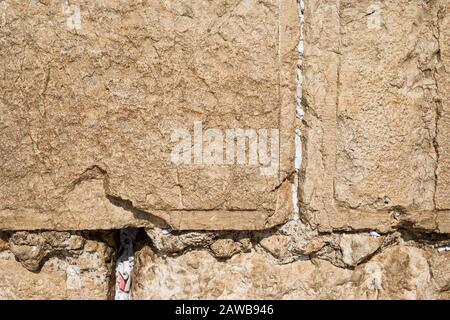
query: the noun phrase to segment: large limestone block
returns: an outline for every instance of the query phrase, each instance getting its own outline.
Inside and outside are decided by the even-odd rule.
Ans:
[[[305,157],[300,193],[302,207],[308,220],[322,230],[368,228],[387,231],[402,223],[412,224],[424,229],[448,233],[449,212],[438,214],[435,209],[445,209],[448,200],[447,155],[449,117],[445,115],[449,106],[441,100],[447,93],[449,74],[445,68],[446,40],[448,11],[446,1],[354,1],[350,0],[335,2],[314,0],[305,2],[305,49],[303,68],[303,81],[305,117],[304,121]]]
[[[291,213],[289,178],[293,171],[293,123],[295,115],[295,69],[299,27],[296,1],[267,0],[161,1],[30,1],[9,0],[0,2],[0,88],[0,229],[109,229],[131,225],[148,227],[169,225],[176,229],[261,229],[286,221]],[[224,143],[226,130],[239,135],[238,129],[250,130],[240,141],[244,151],[241,159],[220,147],[219,139]],[[179,144],[189,140],[183,154],[190,154],[178,165],[171,154]],[[220,150],[229,153],[230,164],[221,162]],[[237,154],[239,141],[229,138]],[[256,140],[259,148],[256,159],[252,147]],[[264,144],[264,133],[265,129],[270,143]],[[184,139],[178,142],[180,131]]]
[[[357,266],[354,270],[338,267],[324,260],[300,260],[287,264],[278,264],[267,254],[259,252],[240,253],[225,261],[216,260],[208,251],[191,251],[177,257],[162,257],[153,253],[150,248],[146,247],[138,253],[135,274],[135,283],[132,290],[134,299],[431,299],[444,298],[449,286],[448,268],[450,257],[448,252],[439,253],[434,249],[421,249],[413,246],[398,245],[388,248],[373,257],[367,262]]]
[[[136,281],[133,287],[133,299],[279,299],[336,298],[344,292],[344,287],[350,287],[351,271],[337,268],[325,261],[319,261],[319,269],[309,261],[299,261],[284,265],[276,265],[264,255],[255,252],[235,255],[225,263],[217,260],[207,251],[192,251],[175,258],[160,259],[147,248],[139,253],[136,269]]]

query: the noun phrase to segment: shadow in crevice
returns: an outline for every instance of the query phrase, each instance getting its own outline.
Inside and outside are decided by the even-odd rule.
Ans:
[[[156,227],[161,228],[169,228],[168,223],[163,219],[153,214],[143,210],[137,208],[133,205],[132,201],[115,196],[110,195],[106,195],[106,197],[112,204],[132,213],[135,218],[139,220],[144,220],[149,222]]]

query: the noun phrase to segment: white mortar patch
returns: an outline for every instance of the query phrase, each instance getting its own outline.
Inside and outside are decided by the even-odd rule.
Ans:
[[[301,104],[302,96],[302,83],[303,79],[301,67],[302,65],[302,57],[304,50],[304,0],[298,0],[298,12],[300,20],[300,40],[298,46],[298,52],[299,56],[297,64],[297,79],[296,102],[296,117],[300,119],[304,118],[304,111]],[[294,163],[295,173],[293,178],[291,182],[291,189],[293,212],[294,216],[294,220],[298,220],[300,217],[298,202],[298,197],[299,179],[298,175],[301,168],[302,162],[302,147],[301,132],[299,128],[296,128],[295,133],[295,152]]]
[[[75,266],[71,266],[69,265],[66,270],[67,279],[66,280],[66,288],[69,290],[77,290],[81,288],[81,273],[79,268]]]

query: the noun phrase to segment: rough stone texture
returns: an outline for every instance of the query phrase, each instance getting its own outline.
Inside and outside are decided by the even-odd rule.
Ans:
[[[218,261],[206,251],[192,251],[178,257],[160,259],[147,247],[137,255],[136,284],[133,290],[133,299],[218,299],[348,299],[434,299],[442,297],[449,288],[448,265],[450,261],[450,252],[439,254],[435,251],[402,245],[389,248],[366,263],[360,265],[354,270],[344,269],[322,260],[298,261],[288,264],[275,264],[263,253],[252,252],[235,255],[225,263]],[[426,261],[437,261],[430,266]]]
[[[447,1],[441,1],[437,11],[436,33],[439,47],[438,58],[440,62],[435,76],[439,93],[437,117],[437,135],[435,143],[437,148],[438,160],[438,167],[436,173],[437,181],[435,201],[437,209],[450,209],[450,93],[448,88],[450,88],[450,79],[449,75],[450,65],[450,3]]]
[[[137,251],[131,294],[134,299],[217,298],[262,299],[450,299],[450,2],[446,0],[339,0],[288,0],[154,0],[122,1],[52,0],[0,0],[0,271],[0,299],[108,299],[113,297],[114,265],[119,246],[116,231],[100,231],[134,227],[140,228],[135,245]],[[197,121],[206,129],[280,129],[280,163],[273,176],[262,174],[259,165],[199,164],[191,153],[192,164],[174,164],[171,159],[173,129],[185,129],[192,135]],[[186,153],[197,151],[190,138]],[[212,148],[213,140],[204,139],[203,148]]]
[[[359,263],[369,256],[374,253],[381,247],[384,238],[372,238],[368,235],[343,235],[340,240],[340,246],[343,257],[343,262],[350,266],[353,266]]]
[[[285,221],[291,216],[290,185],[287,179],[293,172],[293,121],[295,117],[295,68],[299,26],[295,0],[283,1],[198,0],[187,3],[176,1],[139,1],[133,4],[117,1],[70,1],[70,5],[80,6],[81,28],[68,28],[68,15],[61,1],[38,2],[9,0],[0,2],[2,15],[0,85],[3,89],[0,104],[2,145],[1,150],[0,229],[100,229],[119,228],[127,225],[148,226],[168,224],[175,229],[262,229]],[[263,128],[280,130],[280,167],[272,176],[261,175],[257,165],[175,165],[170,158],[172,147],[171,134],[173,129],[184,128],[192,133],[194,121],[202,121],[204,129]],[[98,219],[90,219],[94,211]]]
[[[274,235],[263,239],[260,243],[261,246],[266,250],[271,253],[274,257],[279,258],[289,255],[288,248],[288,246],[291,242],[291,237],[283,235]]]
[[[215,257],[220,258],[228,258],[239,252],[240,250],[239,244],[237,243],[232,239],[220,239],[216,241],[210,246],[210,248],[212,253]]]
[[[190,232],[182,233],[178,235],[174,235],[168,230],[162,230],[154,228],[146,230],[149,237],[157,250],[166,254],[180,253],[189,248],[207,247],[211,244],[216,236],[214,233]]]
[[[300,185],[300,206],[309,222],[323,231],[358,229],[372,229],[385,232],[406,224],[422,229],[445,233],[449,233],[450,212],[435,209],[445,209],[449,196],[449,185],[447,165],[448,125],[448,71],[450,66],[446,57],[450,42],[444,40],[448,31],[448,1],[377,1],[378,11],[366,14],[373,2],[348,0],[336,2],[311,0],[305,2],[305,51],[303,59],[303,101],[305,112],[303,127],[306,154],[302,173],[303,181]],[[373,27],[374,14],[380,17],[379,28]]]
[[[18,232],[9,237],[9,246],[11,250],[0,250],[0,299],[109,299],[112,293],[111,288],[113,269],[113,250],[107,243],[67,232],[52,232],[36,233]]]

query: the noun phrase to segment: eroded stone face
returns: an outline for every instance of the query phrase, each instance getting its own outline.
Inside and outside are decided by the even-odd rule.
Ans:
[[[290,217],[291,207],[288,177],[293,173],[293,122],[295,115],[295,67],[299,28],[296,1],[245,1],[229,0],[180,2],[176,1],[141,1],[132,5],[118,1],[70,1],[26,2],[2,1],[1,56],[1,145],[0,229],[91,229],[116,228],[126,225],[144,226],[167,225],[177,229],[261,229],[283,222]],[[233,141],[235,157],[230,157],[232,163],[208,162],[207,155],[219,153],[212,146],[219,136],[225,144],[227,131],[240,135],[239,129],[251,130],[246,139],[257,137],[257,150],[245,145],[243,157],[238,156],[238,141]],[[187,138],[189,143],[184,152],[191,154],[183,164],[174,164],[171,154]],[[268,136],[267,153],[261,141]],[[251,157],[255,150],[260,152],[256,160]]]
[[[367,27],[368,19],[352,21],[357,12],[363,12],[368,9],[372,1],[344,1],[342,5],[340,58],[336,117],[338,138],[337,143],[335,198],[350,208],[367,209],[371,207],[375,209],[383,209],[397,206],[407,209],[434,210],[433,200],[436,157],[433,142],[436,132],[435,128],[437,107],[435,100],[437,93],[437,84],[433,76],[439,63],[438,58],[439,44],[434,35],[434,8],[424,3],[402,1],[401,4],[386,1],[380,9],[380,29]]]
[[[450,209],[450,93],[448,89],[450,85],[449,69],[450,63],[450,3],[442,1],[441,9],[437,14],[437,21],[439,48],[439,52],[438,56],[441,62],[437,71],[436,76],[437,85],[440,93],[438,104],[437,125],[437,132],[436,143],[438,155],[437,182],[435,202],[438,209]]]
[[[449,241],[450,227],[450,115],[449,100],[450,76],[450,5],[447,0],[424,1],[314,0],[298,1],[306,25],[301,38],[296,0],[93,1],[7,0],[0,2],[0,284],[0,299],[107,299],[113,297],[115,252],[121,252],[111,233],[78,231],[142,227],[132,247],[138,249],[131,285],[132,299],[450,299]],[[248,134],[249,140],[228,135]],[[294,149],[294,131],[297,135],[298,149]]]
[[[16,232],[8,240],[8,248],[0,249],[0,299],[108,299],[112,297],[113,265],[114,250],[108,243],[80,234],[65,232],[48,232],[38,233]]]
[[[314,1],[305,1],[305,53],[303,59],[305,120],[306,162],[303,181],[300,185],[303,209],[309,221],[323,230],[371,228],[386,232],[403,221],[416,227],[441,232],[448,232],[449,212],[435,209],[447,209],[448,189],[447,151],[448,119],[446,115],[448,108],[448,41],[444,41],[448,28],[448,3],[444,1],[421,2],[395,1],[344,1],[333,3]]]
[[[430,299],[445,298],[441,293],[448,289],[449,282],[444,261],[449,262],[449,255],[402,245],[390,247],[370,261],[358,266],[354,271],[336,266],[324,260],[298,261],[288,264],[276,264],[266,254],[259,252],[241,253],[232,257],[225,263],[218,261],[206,251],[192,251],[178,257],[160,259],[148,248],[138,253],[138,259],[136,285],[133,290],[133,299],[378,299]],[[428,265],[427,260],[436,261],[432,266]]]

